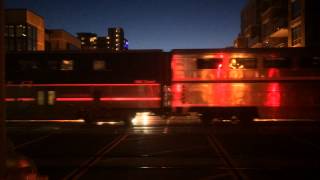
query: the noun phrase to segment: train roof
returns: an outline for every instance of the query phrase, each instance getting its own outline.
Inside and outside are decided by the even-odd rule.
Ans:
[[[95,49],[97,50],[68,50],[50,51],[27,51],[11,52],[7,52],[8,55],[21,55],[19,54],[26,55],[48,55],[53,54],[57,55],[61,54],[62,55],[67,54],[76,55],[87,54],[92,55],[97,54],[101,55],[102,54],[150,54],[154,53],[156,54],[161,53],[165,53],[163,50],[159,49],[155,49],[139,50],[135,50],[121,51],[117,52],[105,50]]]
[[[314,52],[319,52],[320,49],[318,48],[217,48],[215,49],[174,49],[171,51],[173,54],[177,54],[202,53],[244,53],[269,53],[273,52],[284,53],[291,53]]]
[[[263,54],[268,53],[293,54],[291,55],[298,54],[304,54],[308,53],[315,54],[320,54],[320,48],[217,48],[215,49],[174,49],[168,52],[164,51],[160,49],[142,49],[123,51],[117,52],[106,50],[99,49],[93,50],[74,50],[52,51],[27,51],[11,52],[7,52],[8,55],[68,55],[96,55],[102,55],[104,54],[109,55],[124,54],[122,55],[129,54],[190,54],[213,53],[259,53]]]

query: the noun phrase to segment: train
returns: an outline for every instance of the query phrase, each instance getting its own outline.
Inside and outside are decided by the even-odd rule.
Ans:
[[[258,118],[263,119],[279,119],[283,118],[302,119],[316,119],[320,117],[320,52],[316,49],[299,48],[267,49],[243,49],[227,48],[225,49],[177,49],[167,52],[160,50],[134,50],[122,52],[90,51],[12,52],[6,54],[6,92],[7,116],[8,120],[19,119],[84,119],[88,122],[94,122],[98,119],[117,119],[128,123],[139,112],[151,112],[158,115],[183,114],[194,112],[199,114],[204,123],[209,123],[213,118],[224,119],[236,119],[246,123]]]

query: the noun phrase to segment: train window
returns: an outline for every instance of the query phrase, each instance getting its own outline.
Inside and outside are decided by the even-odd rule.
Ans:
[[[54,105],[55,101],[56,95],[55,91],[48,91],[48,105]]]
[[[37,101],[38,105],[44,105],[45,103],[45,95],[44,91],[38,91],[37,94]]]
[[[223,59],[221,58],[212,58],[208,59],[197,59],[197,68],[200,69],[218,69],[222,67]]]
[[[291,60],[287,58],[271,58],[267,59],[264,59],[264,67],[267,68],[289,68],[291,65]]]
[[[61,70],[66,71],[72,71],[73,69],[74,61],[73,60],[69,60],[66,59],[62,60],[61,66]]]
[[[310,57],[312,58],[308,57],[310,58],[302,58],[300,61],[300,66],[304,68],[320,68],[320,57]]]
[[[230,60],[229,68],[230,67],[232,69],[253,69],[257,68],[257,59],[251,58],[234,58]]]
[[[101,71],[106,70],[106,62],[103,60],[94,60],[93,63],[93,70],[97,71]]]

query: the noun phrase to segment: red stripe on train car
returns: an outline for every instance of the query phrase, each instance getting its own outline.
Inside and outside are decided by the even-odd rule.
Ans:
[[[159,101],[162,99],[159,97],[143,98],[137,97],[130,97],[126,98],[120,97],[116,97],[114,98],[100,98],[101,101]]]
[[[160,84],[156,83],[146,83],[144,84],[8,84],[7,87],[19,87],[23,86],[38,87],[120,87],[131,86],[135,87],[140,86],[160,86]]]
[[[56,101],[59,102],[83,102],[92,101],[95,99],[93,98],[56,98]]]
[[[100,98],[100,101],[159,101],[162,99],[159,97],[144,98],[138,97],[111,97],[113,98],[107,97],[109,98]],[[56,101],[59,102],[83,102],[94,101],[94,98],[56,98]]]
[[[13,102],[17,101],[30,102],[35,101],[35,98],[5,98],[5,101],[8,102]]]

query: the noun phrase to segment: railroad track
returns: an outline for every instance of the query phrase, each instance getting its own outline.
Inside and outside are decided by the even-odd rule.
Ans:
[[[98,163],[104,156],[115,148],[123,141],[129,136],[128,133],[126,133],[118,136],[111,142],[107,144],[98,151],[92,156],[81,164],[78,168],[74,170],[64,177],[63,180],[68,180],[72,179],[75,180],[81,178],[85,173],[89,171],[89,169]]]
[[[229,174],[233,177],[234,180],[249,180],[249,178],[237,167],[236,163],[219,141],[208,129],[207,132],[207,139],[212,149],[218,154],[222,161],[225,165],[228,170],[229,170]]]

